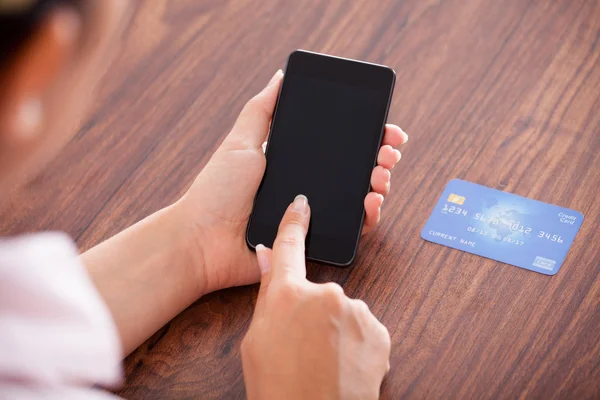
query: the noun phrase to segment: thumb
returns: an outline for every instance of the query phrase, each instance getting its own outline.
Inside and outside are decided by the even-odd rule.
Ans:
[[[246,103],[239,116],[231,132],[225,142],[232,142],[244,148],[260,148],[268,135],[270,124],[274,111],[283,75],[282,71],[278,70],[264,89]]]

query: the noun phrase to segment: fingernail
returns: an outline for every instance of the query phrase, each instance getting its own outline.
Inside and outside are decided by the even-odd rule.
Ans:
[[[264,245],[260,244],[256,246],[256,251],[258,263],[261,274],[261,276],[266,274],[270,269],[270,265],[269,258],[267,255],[266,247]]]
[[[382,194],[378,194],[379,200],[380,198],[380,203],[379,207],[381,208],[381,207],[383,203],[385,198],[384,197]]]
[[[399,162],[401,158],[401,152],[399,150],[395,149],[394,150],[396,154],[397,162]]]
[[[308,200],[306,196],[302,195],[298,195],[295,199],[292,206],[292,211],[303,214],[306,214],[308,210]]]
[[[280,69],[278,69],[269,82],[267,86],[268,87],[272,85],[276,82],[277,82],[279,78],[282,73],[282,70]]]
[[[407,142],[409,137],[407,133],[402,129],[400,127],[400,130],[404,137],[404,143],[406,143]]]

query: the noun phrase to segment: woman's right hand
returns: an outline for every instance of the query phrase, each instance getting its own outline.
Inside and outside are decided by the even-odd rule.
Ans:
[[[298,196],[288,208],[281,223],[272,251],[262,246],[257,246],[257,256],[262,275],[261,284],[253,320],[243,341],[241,351],[248,399],[378,399],[382,380],[389,369],[390,339],[388,331],[372,314],[364,302],[346,297],[341,287],[335,283],[315,284],[306,280],[304,244],[310,218],[310,208],[305,196]]]

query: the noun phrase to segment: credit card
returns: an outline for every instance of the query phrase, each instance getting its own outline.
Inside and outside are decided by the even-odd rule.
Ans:
[[[562,265],[585,217],[577,211],[512,194],[462,180],[454,179],[449,182],[421,233],[421,237],[426,240],[547,275],[555,275]]]

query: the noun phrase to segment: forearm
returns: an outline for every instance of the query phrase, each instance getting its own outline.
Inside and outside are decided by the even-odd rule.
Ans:
[[[200,250],[190,238],[187,222],[179,217],[179,211],[174,205],[152,215],[83,254],[82,259],[88,270],[94,283],[110,309],[119,331],[125,355],[131,352],[165,324],[200,297],[204,293],[202,255]]]

